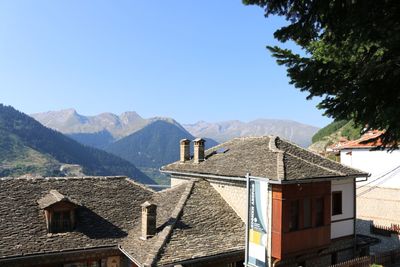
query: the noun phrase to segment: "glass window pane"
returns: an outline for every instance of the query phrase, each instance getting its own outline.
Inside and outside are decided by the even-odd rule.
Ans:
[[[311,219],[311,199],[309,198],[307,198],[303,200],[303,208],[304,216],[303,227],[306,228],[310,227],[312,226]]]
[[[332,215],[337,215],[342,214],[342,192],[340,191],[336,192],[333,192],[332,195]]]
[[[291,231],[298,230],[299,228],[299,200],[292,200],[290,204],[290,217],[289,230]]]
[[[316,226],[323,226],[324,224],[324,198],[317,198],[316,201]]]

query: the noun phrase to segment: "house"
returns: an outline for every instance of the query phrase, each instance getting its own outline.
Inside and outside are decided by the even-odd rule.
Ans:
[[[165,166],[160,171],[170,174],[172,187],[193,179],[205,179],[235,211],[242,221],[246,221],[246,174],[250,172],[251,176],[269,180],[268,195],[268,202],[270,223],[268,231],[269,235],[267,255],[271,266],[325,266],[368,253],[368,247],[378,240],[366,236],[356,235],[355,230],[356,207],[355,198],[355,178],[366,177],[367,173],[350,168],[320,156],[274,136],[254,137],[237,138],[205,151],[203,138],[194,140],[194,156],[190,156],[190,141],[185,139],[180,142],[181,160]]]
[[[242,263],[244,255],[244,223],[234,211],[212,187],[209,183],[203,180],[192,180],[170,189],[159,192],[154,191],[125,177],[60,177],[42,178],[0,178],[0,266],[54,266],[73,267],[168,266],[175,265],[194,266],[210,264],[224,266],[238,266]]]
[[[335,145],[334,148],[340,155],[340,162],[345,165],[362,170],[371,174],[367,181],[363,181],[357,184],[357,217],[361,219],[372,221],[378,224],[383,225],[400,224],[400,150],[376,149],[383,144],[380,137],[384,132],[374,130],[366,133],[359,139]]]
[[[163,167],[162,171],[171,175],[173,187],[156,192],[125,177],[65,177],[35,178],[0,178],[0,266],[126,267],[165,266],[214,266],[235,267],[243,265],[245,245],[246,193],[244,176],[249,173],[262,179],[269,179],[269,209],[270,218],[268,255],[272,266],[325,266],[368,252],[368,246],[375,240],[365,236],[356,235],[354,230],[355,208],[355,178],[363,177],[367,174],[328,160],[290,143],[273,136],[235,139],[205,151],[203,138],[194,140],[194,154],[190,156],[190,140],[182,140],[180,146],[181,155],[179,161]]]
[[[125,237],[127,232],[140,218],[141,212],[140,205],[152,196],[152,191],[123,177],[83,177],[55,178],[0,178],[0,266],[63,266],[67,267],[78,266],[120,266],[122,253],[118,249],[118,243]]]

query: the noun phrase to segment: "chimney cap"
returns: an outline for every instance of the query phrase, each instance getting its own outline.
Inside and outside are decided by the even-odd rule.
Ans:
[[[185,138],[183,139],[182,140],[181,138],[180,143],[190,143],[190,140]]]
[[[145,201],[142,205],[141,203],[141,207],[146,208],[155,206],[156,208],[157,205],[148,201]]]
[[[195,143],[203,142],[204,144],[205,140],[202,138],[197,138],[193,140]]]

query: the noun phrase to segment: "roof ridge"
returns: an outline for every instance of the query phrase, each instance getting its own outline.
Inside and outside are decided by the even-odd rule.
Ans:
[[[9,176],[5,177],[0,177],[0,181],[5,180],[54,180],[74,180],[93,179],[104,179],[102,180],[111,179],[120,179],[129,178],[126,176],[51,176],[45,177],[41,176],[27,177],[22,176],[20,177],[12,177]]]
[[[190,195],[195,183],[200,179],[193,179],[187,182],[186,188],[171,214],[171,221],[157,236],[157,240],[154,242],[155,244],[152,251],[149,251],[148,256],[142,266],[144,267],[149,266],[153,266],[167,241],[171,234],[174,228],[182,213],[184,207]]]
[[[277,178],[280,180],[285,179],[285,169],[284,156],[286,152],[278,148],[277,149],[276,142],[278,140],[282,140],[277,136],[272,135],[270,136],[269,137],[269,149],[273,152],[277,154]]]
[[[53,189],[49,191],[49,194],[53,195],[57,201],[60,201],[66,198],[67,197],[58,191],[58,190]]]
[[[232,142],[236,140],[242,141],[248,139],[257,139],[270,138],[273,136],[271,135],[264,135],[260,136],[241,136],[232,138],[216,145],[207,149],[206,148],[206,152],[212,150],[213,150],[218,147],[223,146],[224,144]],[[170,165],[169,163],[168,165]]]
[[[188,186],[186,185],[191,182],[189,181],[185,181],[181,183],[159,191],[155,191],[155,194],[169,193],[168,192],[176,190],[184,185]]]
[[[124,177],[127,182],[133,185],[141,187],[141,188],[146,190],[152,193],[156,193],[156,191],[149,187],[130,178],[125,176],[126,177]]]
[[[296,147],[301,150],[312,154],[323,159],[331,162],[337,165],[344,166],[342,167],[350,168],[338,162],[322,156],[315,152],[311,150],[306,149],[296,144],[286,140],[282,140],[281,138],[281,141],[286,142]],[[302,160],[320,168],[338,173],[343,176],[347,175],[339,171],[333,170],[331,169],[317,164],[306,160],[302,158],[296,156],[288,152],[285,153]]]
[[[325,170],[335,173],[341,176],[347,176],[346,174],[339,171],[333,170],[331,169],[317,164],[306,160],[290,153],[286,153],[289,155],[295,158],[304,162],[310,163],[309,164]]]

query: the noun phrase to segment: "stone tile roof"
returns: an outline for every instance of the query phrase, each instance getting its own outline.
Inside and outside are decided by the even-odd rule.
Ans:
[[[375,148],[383,146],[383,141],[382,139],[385,132],[386,131],[375,130],[371,130],[362,135],[359,139],[345,142],[340,142],[331,146],[330,145],[330,149],[335,150],[349,149],[358,148]]]
[[[366,176],[367,174],[358,170],[344,166],[337,162],[328,159],[303,148],[274,136],[264,136],[262,137],[248,137],[236,138],[209,149],[206,152],[206,160],[200,163],[194,163],[193,159],[184,163],[178,161],[165,166],[161,170],[165,172],[180,173],[207,174],[212,175],[238,177],[245,177],[246,173],[250,173],[252,176],[263,177],[273,180],[288,180],[318,178],[360,176]]]
[[[10,257],[109,246],[119,246],[142,266],[159,266],[196,258],[230,252],[244,251],[244,225],[241,219],[208,182],[203,180],[192,180],[175,187],[157,193],[124,177],[90,177],[78,178],[70,177],[68,178],[24,178],[18,179],[0,178],[0,255],[0,259]],[[76,229],[71,232],[59,234],[48,234],[42,208],[67,198],[80,205],[76,208]],[[157,204],[157,233],[154,237],[141,241],[141,205],[147,201]]]
[[[128,232],[141,217],[141,204],[153,196],[153,191],[124,177],[86,177],[84,178],[49,178],[27,179],[0,179],[0,258],[49,252],[53,252],[113,245],[117,246],[120,241],[127,236]],[[77,207],[76,220],[76,229],[72,232],[60,234],[47,234],[46,222],[43,213],[37,201],[47,195],[50,190],[56,190],[60,193],[80,202],[80,206]]]
[[[79,204],[77,201],[73,200],[67,196],[65,196],[57,191],[58,190],[50,190],[48,194],[47,194],[43,197],[37,201],[39,205],[40,208],[43,209],[47,208],[57,203],[62,201],[66,201],[72,203],[76,205],[80,205]]]
[[[156,259],[160,249],[170,232],[170,228],[176,223],[178,216],[172,216],[173,212],[176,208],[179,201],[180,206],[176,209],[180,211],[182,206],[186,200],[192,186],[192,183],[184,183],[178,186],[158,192],[152,197],[151,202],[157,205],[157,219],[156,223],[157,231],[157,235],[146,240],[141,240],[141,223],[139,220],[129,232],[129,237],[122,242],[121,247],[126,253],[136,261],[140,263],[150,263],[149,266]]]
[[[159,207],[157,211],[162,210],[157,219],[158,232],[156,236],[144,241],[139,239],[140,235],[140,230],[139,226],[135,229],[129,232],[129,237],[123,241],[121,246],[124,251],[137,261],[143,263],[148,266],[161,266],[175,264],[187,260],[216,255],[223,253],[235,252],[244,250],[244,238],[245,228],[244,224],[240,218],[227,203],[223,200],[219,194],[207,181],[201,180],[192,180],[164,192],[159,196],[163,207]],[[165,199],[170,200],[168,204],[164,203]]]

